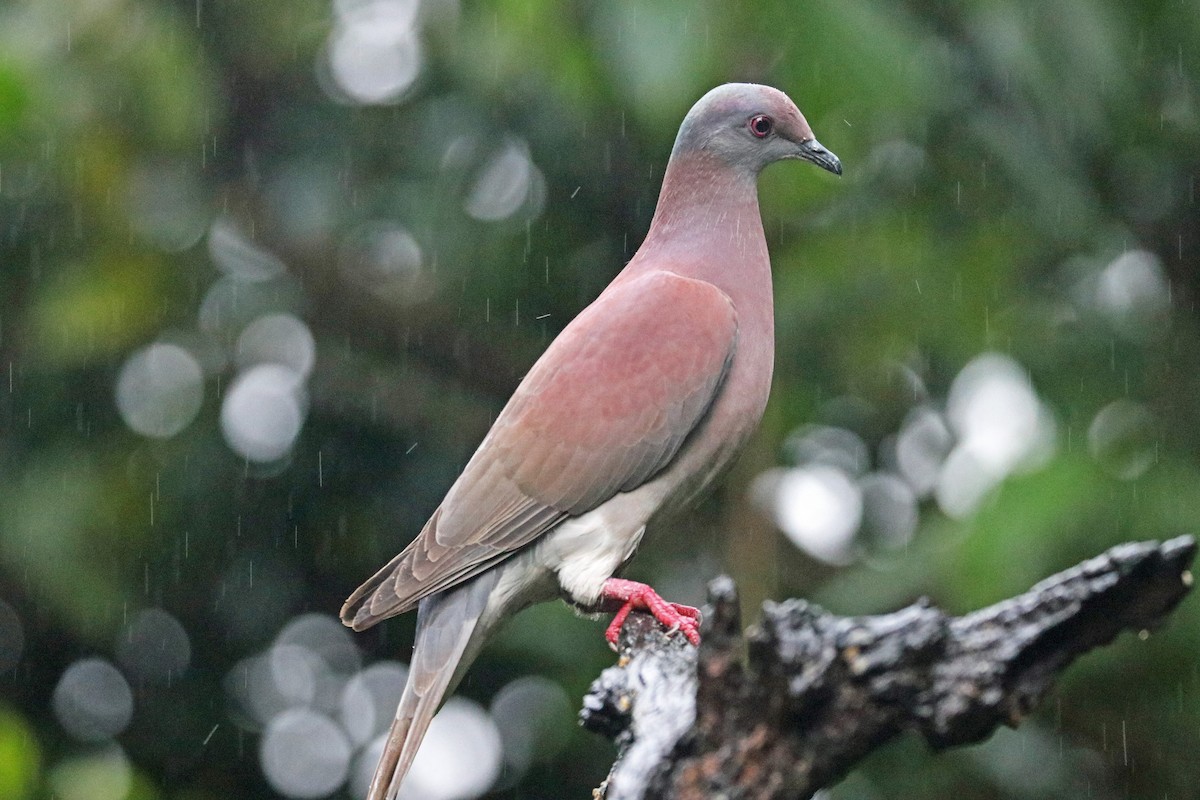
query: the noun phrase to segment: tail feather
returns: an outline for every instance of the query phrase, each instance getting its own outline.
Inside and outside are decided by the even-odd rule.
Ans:
[[[432,719],[442,700],[456,685],[477,651],[486,632],[479,623],[499,576],[496,569],[446,592],[424,599],[419,606],[416,640],[406,685],[367,796],[367,800],[395,800],[400,786],[411,766]]]
[[[410,768],[425,734],[447,688],[452,668],[439,675],[440,681],[430,686],[427,694],[421,695],[412,690],[411,683],[407,686],[387,738],[382,756],[373,778],[368,794],[368,800],[395,800],[401,785]]]
[[[416,599],[402,598],[395,592],[395,582],[403,569],[411,577],[411,562],[414,540],[352,593],[344,603],[340,613],[341,622],[356,631],[366,630],[379,622],[407,611],[417,605]],[[422,535],[435,528],[441,512],[440,507],[433,514],[422,531]]]
[[[406,556],[407,550],[397,555],[354,591],[345,602],[340,613],[341,622],[356,631],[362,631],[390,616],[401,613],[407,609],[387,608],[388,613],[376,614],[370,613],[373,603],[369,601],[383,588],[394,580],[394,572]]]

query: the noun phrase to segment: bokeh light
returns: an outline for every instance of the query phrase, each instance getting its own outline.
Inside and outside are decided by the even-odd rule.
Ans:
[[[464,209],[468,215],[480,221],[493,222],[511,217],[524,210],[527,217],[536,217],[540,211],[545,198],[545,183],[540,171],[533,163],[527,145],[520,140],[509,140],[487,160],[480,170],[464,202]]]
[[[294,315],[278,313],[261,316],[246,326],[236,343],[236,362],[239,367],[245,368],[264,363],[272,363],[285,366],[301,377],[306,377],[311,373],[316,357],[315,343],[307,325]]]
[[[52,706],[60,725],[76,739],[89,742],[98,742],[108,740],[125,730],[133,716],[133,695],[129,684],[120,672],[109,662],[100,658],[86,658],[71,664],[59,679],[52,696]]]
[[[1153,415],[1145,405],[1125,399],[1119,399],[1105,406],[1096,414],[1088,428],[1087,437],[1089,452],[1109,473],[1122,480],[1129,480],[1139,477],[1149,469],[1157,458],[1158,446]]]
[[[341,700],[340,720],[355,747],[365,745],[389,727],[399,703],[407,675],[407,667],[397,662],[384,661],[373,664],[352,677],[346,684]]]
[[[839,468],[818,463],[786,470],[779,475],[775,490],[774,513],[777,525],[794,543],[816,558],[834,564],[849,563],[853,554],[852,545],[863,514],[862,490],[845,471]]]
[[[419,0],[340,0],[334,3],[336,21],[326,46],[327,65],[333,85],[323,80],[326,90],[334,99],[363,104],[387,104],[399,101],[419,77],[423,63],[422,49],[417,34]],[[322,77],[320,67],[317,76]]]
[[[958,440],[941,469],[936,492],[937,501],[943,512],[954,518],[965,517],[977,509],[989,492],[1014,470],[1033,468],[1046,462],[1056,448],[1056,423],[1035,393],[1024,370],[1011,357],[996,353],[984,353],[965,365],[952,383],[947,401],[947,418]]]
[[[319,656],[330,669],[348,674],[358,670],[361,662],[361,656],[347,628],[337,619],[327,614],[307,613],[295,618],[282,628],[275,640],[275,646],[299,646]]]
[[[1096,282],[1094,298],[1095,305],[1106,314],[1117,331],[1130,338],[1137,340],[1159,338],[1166,332],[1167,315],[1170,308],[1170,289],[1164,276],[1160,260],[1153,252],[1137,249],[1122,253],[1104,268]]]
[[[198,319],[200,330],[227,345],[233,344],[244,327],[263,314],[294,311],[300,304],[301,291],[297,283],[287,275],[267,281],[249,282],[226,275],[214,282],[205,294],[199,306]]]
[[[506,782],[518,780],[535,762],[552,760],[565,745],[567,732],[574,726],[574,707],[561,685],[541,676],[526,676],[508,683],[493,697],[489,709],[499,731],[503,747]]]
[[[908,483],[894,474],[883,472],[874,472],[862,477],[859,483],[863,504],[861,532],[871,543],[888,548],[902,547],[913,539],[919,522],[919,512],[916,494]]]
[[[282,712],[272,719],[263,735],[260,745],[260,762],[265,776],[276,791],[289,798],[321,798],[333,793],[344,783],[352,754],[349,742],[341,728],[327,717],[310,709],[294,708]]]
[[[365,800],[368,794],[371,781],[381,758],[386,744],[386,735],[380,735],[374,739],[364,748],[360,750],[354,758],[348,783],[349,793],[358,800]]]
[[[302,376],[290,367],[277,364],[261,364],[244,371],[229,388],[224,398],[221,411],[221,426],[227,443],[240,456],[253,462],[269,462],[279,460],[290,451],[303,425],[307,401]]]
[[[410,305],[429,299],[438,285],[429,270],[424,269],[422,250],[412,234],[402,226],[390,222],[376,221],[359,226],[346,237],[339,251],[338,264],[342,274],[348,282],[384,300]]]
[[[246,730],[261,732],[260,759],[262,770],[275,790],[286,796],[300,798],[326,796],[347,782],[352,796],[364,797],[405,684],[407,666],[387,660],[362,668],[360,652],[344,626],[333,616],[308,612],[291,619],[280,630],[266,650],[245,658],[225,676],[225,690],[242,711],[237,723]],[[436,715],[401,796],[429,800],[466,800],[479,796],[495,783],[507,752],[492,716],[474,701],[454,697]],[[559,746],[553,732],[574,726],[572,708],[561,688],[542,679],[527,678],[510,684],[502,694],[495,712],[504,719],[511,748],[510,763],[525,770],[534,759],[534,741],[542,758]]]
[[[166,438],[178,434],[194,420],[200,409],[203,399],[203,374],[200,364],[193,355],[178,345],[162,343],[155,343],[135,352],[127,359],[118,376],[116,386],[116,403],[123,420],[135,432],[149,437]]]
[[[919,406],[910,410],[903,421],[895,442],[895,457],[900,473],[920,498],[927,496],[936,486],[943,462],[953,446],[954,439],[944,418],[939,412],[927,406]]]
[[[399,795],[400,800],[470,800],[484,794],[498,778],[503,761],[503,753],[500,735],[493,720],[479,704],[461,697],[451,697],[435,716],[414,761],[408,777]]]
[[[186,631],[176,618],[162,609],[153,608],[141,611],[123,628],[116,641],[116,658],[128,674],[149,682],[169,683],[178,678],[189,666],[191,659],[191,643]]]
[[[201,239],[208,224],[208,203],[196,170],[189,162],[148,161],[139,165],[131,172],[127,189],[127,198],[131,223],[135,231],[151,244],[164,251],[174,253],[188,249]]]
[[[211,225],[207,241],[209,254],[214,263],[226,274],[240,281],[258,283],[280,277],[286,270],[286,266],[277,256],[249,240],[232,220],[220,216]]]
[[[789,459],[796,464],[818,463],[837,467],[848,474],[860,475],[869,467],[870,459],[868,447],[859,435],[846,428],[823,425],[805,425],[787,438],[784,447]]]
[[[238,703],[240,708],[255,724],[248,727],[258,731],[283,710],[310,702],[315,693],[315,680],[312,670],[312,661],[304,657],[303,651],[297,649],[276,654],[257,654],[243,659],[230,670],[225,679],[225,689]],[[285,658],[294,655],[295,661],[286,672],[274,669],[276,665],[285,666]],[[277,671],[282,673],[277,681]]]

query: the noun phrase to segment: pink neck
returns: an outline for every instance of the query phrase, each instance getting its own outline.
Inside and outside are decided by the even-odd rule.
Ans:
[[[639,261],[676,263],[681,273],[713,283],[722,288],[731,281],[745,280],[747,268],[752,272],[769,269],[758,201],[756,176],[743,173],[702,152],[673,158],[667,168],[654,217],[644,243],[629,266],[633,269]]]

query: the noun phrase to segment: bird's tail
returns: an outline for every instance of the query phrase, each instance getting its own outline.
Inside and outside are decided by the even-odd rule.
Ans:
[[[498,577],[498,571],[491,570],[464,584],[421,601],[418,613],[416,639],[406,685],[367,796],[367,800],[394,800],[411,765],[432,719],[445,695],[453,689],[479,650],[487,633],[480,621]]]

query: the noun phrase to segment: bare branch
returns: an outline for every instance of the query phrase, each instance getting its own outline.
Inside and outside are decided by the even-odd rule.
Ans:
[[[1196,544],[1190,535],[1165,542],[1126,543],[1038,584],[1024,594],[963,617],[949,617],[925,600],[886,616],[840,618],[802,600],[764,604],[762,621],[742,636],[736,589],[727,577],[710,583],[702,646],[696,651],[679,636],[668,637],[649,616],[632,617],[625,627],[619,664],[604,671],[584,699],[583,725],[616,739],[621,751],[600,793],[609,800],[733,798],[757,800],[806,798],[841,779],[863,756],[903,731],[917,731],[935,750],[980,741],[1001,725],[1015,726],[1047,692],[1056,676],[1080,655],[1113,639],[1123,630],[1141,631],[1157,627],[1189,591]]]

